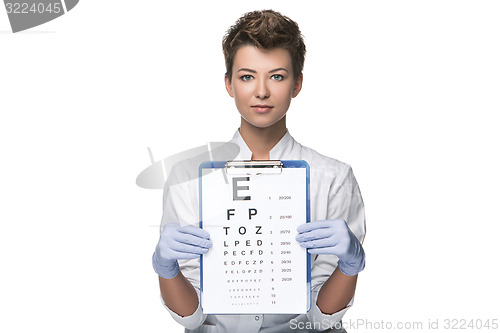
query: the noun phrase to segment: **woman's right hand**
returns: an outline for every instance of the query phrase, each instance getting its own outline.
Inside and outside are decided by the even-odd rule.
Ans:
[[[178,259],[191,259],[199,257],[202,254],[207,253],[212,246],[209,233],[203,229],[189,225],[181,227],[179,223],[168,223],[161,233],[160,238],[153,256],[153,267],[158,275],[166,279],[174,278],[178,274],[179,270]]]

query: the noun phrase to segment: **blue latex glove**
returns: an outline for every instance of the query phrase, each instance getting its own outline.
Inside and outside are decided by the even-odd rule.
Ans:
[[[342,273],[349,276],[353,276],[362,271],[365,265],[365,255],[361,244],[357,238],[350,230],[344,220],[339,219],[331,220],[316,221],[302,224],[297,228],[298,234],[296,239],[302,247],[308,248],[309,254],[331,254],[336,255],[339,259],[338,266]]]
[[[178,259],[191,259],[199,257],[202,254],[207,253],[212,244],[209,233],[205,230],[189,225],[181,227],[178,223],[168,223],[160,235],[160,239],[153,255],[153,268],[158,275],[166,279],[174,278],[179,272]]]

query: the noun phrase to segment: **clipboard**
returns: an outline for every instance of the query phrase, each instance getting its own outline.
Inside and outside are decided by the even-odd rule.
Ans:
[[[297,226],[310,221],[310,169],[308,163],[302,160],[254,160],[250,161],[209,161],[201,163],[199,167],[199,196],[200,228],[205,229],[210,233],[213,245],[209,252],[201,256],[200,268],[201,308],[205,314],[292,314],[307,313],[311,305],[311,255],[295,241]]]

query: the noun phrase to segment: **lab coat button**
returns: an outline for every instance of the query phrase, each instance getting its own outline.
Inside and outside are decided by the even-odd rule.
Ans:
[[[255,316],[255,320],[258,321],[259,321],[260,317],[259,316]]]

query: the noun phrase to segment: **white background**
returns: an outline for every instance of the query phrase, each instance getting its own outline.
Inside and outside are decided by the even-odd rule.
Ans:
[[[291,133],[299,142],[352,165],[366,203],[367,231],[365,246],[367,257],[366,270],[360,274],[355,303],[343,319],[378,322],[421,321],[426,325],[429,319],[497,319],[500,303],[498,263],[499,201],[498,113],[500,109],[500,3],[496,1],[356,1],[316,2],[266,1],[238,2],[166,1],[84,0],[65,16],[24,33],[12,34],[5,11],[0,8],[0,213],[1,311],[0,332],[183,332],[160,304],[157,277],[151,267],[151,256],[159,236],[157,227],[161,216],[161,190],[144,190],[135,185],[135,176],[149,165],[148,145],[157,159],[212,141],[228,141],[239,125],[239,116],[223,85],[224,62],[220,42],[225,31],[244,11],[273,8],[299,22],[307,47],[303,90],[293,102],[286,120]]]

